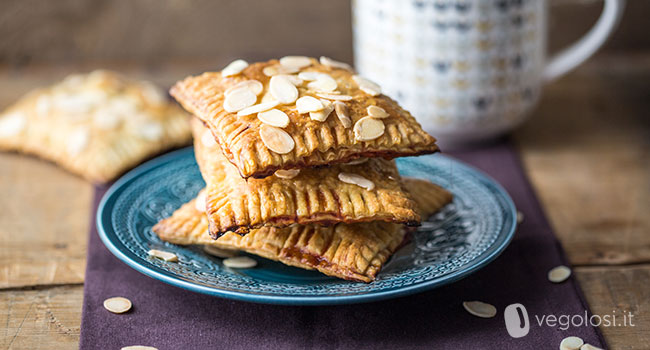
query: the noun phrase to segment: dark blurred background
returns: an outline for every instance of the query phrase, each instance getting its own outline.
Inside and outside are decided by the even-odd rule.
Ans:
[[[293,53],[317,56],[326,55],[348,62],[352,62],[352,50],[350,0],[285,0],[277,1],[241,0],[1,0],[0,8],[0,63],[14,67],[32,63],[69,63],[95,61],[132,61],[152,65],[173,61],[212,61],[216,70],[236,56],[254,60]],[[549,47],[552,52],[569,44],[588,30],[598,17],[602,7],[601,0],[550,0],[550,34]],[[650,28],[647,24],[650,13],[650,0],[629,0],[620,26],[601,52],[644,50],[650,47]]]

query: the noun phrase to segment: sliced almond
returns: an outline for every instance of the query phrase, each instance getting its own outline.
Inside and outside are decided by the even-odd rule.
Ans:
[[[297,89],[286,76],[280,75],[271,77],[270,81],[269,90],[272,96],[282,104],[289,104],[295,102],[299,94]]]
[[[282,128],[286,127],[289,123],[289,119],[288,115],[284,112],[280,110],[276,109],[273,109],[259,113],[258,112],[257,118],[264,123],[271,126]]]
[[[221,72],[222,76],[225,77],[236,75],[240,73],[249,65],[246,61],[239,59],[237,59],[226,66]]]
[[[373,140],[379,137],[384,134],[385,129],[385,125],[381,120],[375,119],[371,117],[364,117],[357,121],[354,126],[355,139],[359,141],[368,141]]]
[[[358,85],[361,90],[368,94],[372,96],[376,96],[380,94],[381,94],[381,87],[377,84],[369,80],[358,75],[354,75],[352,78]]]
[[[344,128],[350,128],[352,125],[352,121],[348,114],[348,109],[345,103],[344,103],[340,101],[335,101],[333,104],[338,118],[342,124]]]
[[[161,259],[167,262],[174,262],[178,261],[178,257],[173,253],[154,249],[150,249],[147,254],[151,257],[154,257],[160,259]]]
[[[197,196],[195,199],[195,209],[200,212],[206,212],[206,195],[205,191],[201,191]]]
[[[321,56],[319,60],[321,64],[330,67],[334,68],[338,68],[347,70],[352,71],[352,67],[348,64],[343,62],[337,61],[330,58],[329,57]]]
[[[344,164],[349,165],[357,165],[365,163],[370,159],[368,158],[359,158],[354,160],[353,160],[346,163]]]
[[[523,222],[524,218],[524,214],[522,212],[518,211],[517,212],[516,218],[517,224],[521,224]]]
[[[203,247],[204,252],[208,254],[216,257],[225,259],[226,258],[231,258],[237,256],[238,252],[236,250],[232,250],[222,249],[218,247],[207,245]]]
[[[229,258],[222,261],[225,267],[233,268],[242,269],[255,267],[257,265],[257,261],[251,258],[244,256],[240,256],[238,257]]]
[[[202,133],[201,138],[201,142],[204,147],[208,148],[212,148],[216,146],[217,144],[215,138],[211,132],[211,131],[207,129]]]
[[[292,74],[278,74],[278,76],[282,76],[286,78],[295,86],[299,86],[303,84],[303,80],[296,75]]]
[[[575,336],[571,336],[563,339],[560,344],[560,349],[563,350],[576,350],[580,349],[583,344],[584,346],[584,340],[580,338]]]
[[[18,112],[13,112],[0,118],[0,138],[5,138],[17,135],[25,128],[27,124],[27,120],[26,116],[22,113]]]
[[[389,115],[383,108],[373,105],[367,107],[367,111],[368,115],[376,119],[383,119],[389,117]]]
[[[90,132],[88,128],[82,127],[73,131],[70,135],[66,140],[66,149],[67,153],[71,156],[77,156],[86,149],[90,141]]]
[[[149,346],[137,345],[133,345],[135,346],[126,346],[121,348],[121,350],[158,350],[157,348]]]
[[[331,100],[344,101],[349,101],[353,99],[353,97],[348,95],[327,94],[322,93],[316,93],[317,96],[323,98]]]
[[[583,344],[580,348],[580,350],[604,350],[602,349],[597,347],[590,344]]]
[[[292,67],[279,65],[274,65],[272,66],[268,66],[263,69],[263,74],[264,74],[269,77],[281,74],[291,74],[296,73],[300,71],[300,69],[296,67]]]
[[[322,103],[317,99],[311,96],[304,96],[299,98],[296,102],[296,106],[298,111],[298,113],[302,114],[310,112],[314,112],[322,110],[324,107]]]
[[[150,121],[140,125],[137,129],[140,136],[145,139],[151,141],[157,141],[163,136],[164,132],[163,126],[159,122],[155,121]]]
[[[280,59],[279,61],[282,66],[287,67],[294,67],[300,69],[301,69],[308,66],[312,64],[312,63],[309,57],[303,56],[286,56],[281,58]]]
[[[229,95],[225,97],[223,105],[224,109],[228,112],[232,113],[237,112],[251,106],[255,104],[257,100],[257,96],[251,90],[246,87],[242,87],[231,91]]]
[[[493,305],[489,304],[479,301],[466,301],[462,304],[466,311],[475,316],[483,318],[491,318],[497,315],[497,309]]]
[[[548,280],[554,283],[560,283],[566,280],[570,277],[571,273],[571,272],[570,268],[566,266],[561,265],[551,269],[548,273]]]
[[[263,89],[263,84],[257,80],[246,80],[238,83],[227,89],[224,93],[225,97],[226,96],[230,95],[233,91],[238,89],[241,88],[246,88],[252,91],[256,96],[262,93]]]
[[[310,112],[309,114],[311,119],[314,120],[318,121],[323,122],[327,119],[334,109],[334,107],[333,103],[327,100],[322,99],[319,101],[323,104],[323,109],[320,111],[314,112]]]
[[[275,171],[274,175],[279,178],[286,179],[291,179],[295,177],[300,173],[300,169],[281,169],[276,171]]]
[[[104,308],[109,311],[113,313],[118,314],[124,313],[130,310],[132,306],[132,304],[130,300],[123,297],[113,297],[105,300],[103,303]]]
[[[291,152],[295,146],[295,142],[289,134],[283,130],[266,124],[262,124],[259,133],[262,141],[267,148],[272,151],[279,154],[285,154]]]
[[[343,182],[356,185],[370,191],[375,188],[375,183],[359,175],[350,173],[342,173],[344,172],[338,174],[338,179]]]
[[[319,74],[316,80],[312,81],[307,85],[309,89],[327,93],[336,90],[337,86],[336,80],[330,76],[326,74]]]
[[[322,74],[322,73],[310,71],[305,71],[307,72],[300,72],[298,75],[299,78],[306,81],[312,81],[317,80],[319,75]]]
[[[246,108],[237,112],[237,116],[241,117],[244,116],[253,114],[266,111],[271,109],[279,105],[279,101],[271,100],[273,101],[264,102]]]

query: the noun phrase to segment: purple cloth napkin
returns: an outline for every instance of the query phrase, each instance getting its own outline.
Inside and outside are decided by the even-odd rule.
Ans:
[[[539,326],[535,318],[547,315],[585,315],[588,307],[574,277],[559,285],[547,281],[548,270],[567,261],[557,240],[524,173],[519,159],[511,144],[505,142],[474,151],[457,152],[452,155],[487,172],[504,186],[525,218],[510,246],[497,260],[482,270],[454,284],[420,294],[374,303],[339,306],[284,306],[247,303],[202,295],[171,286],[140,274],[117,259],[105,248],[97,234],[93,218],[89,244],[83,306],[80,349],[117,349],[129,345],[147,345],[163,349],[247,349],[340,348],[363,349],[393,348],[460,349],[478,348],[485,349],[557,349],[562,339],[572,335],[579,336],[589,343],[604,348],[604,342],[598,329],[590,326],[562,327]],[[507,305],[519,302],[526,307],[530,320],[530,333],[522,338],[511,338],[506,329],[503,312]],[[496,317],[487,320],[473,316],[463,310],[462,301],[480,300],[495,305],[499,311]],[[111,314],[102,307],[103,300],[113,296],[125,296],[133,302],[133,310],[123,315]],[[106,189],[98,187],[95,198],[95,207]]]

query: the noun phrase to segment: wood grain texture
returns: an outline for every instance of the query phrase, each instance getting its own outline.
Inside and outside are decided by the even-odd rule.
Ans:
[[[0,292],[0,324],[4,325],[0,331],[0,349],[23,349],[28,350],[51,349],[78,349],[80,330],[81,306],[83,298],[83,286],[63,286],[39,290],[30,290],[6,291]]]

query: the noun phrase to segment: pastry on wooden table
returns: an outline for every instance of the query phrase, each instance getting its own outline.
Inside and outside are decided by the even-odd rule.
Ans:
[[[436,140],[425,132],[413,117],[393,100],[382,94],[378,85],[352,72],[347,65],[324,58],[318,60],[301,56],[289,56],[282,59],[250,64],[238,59],[220,72],[208,72],[198,76],[189,77],[175,84],[170,92],[185,108],[206,123],[229,161],[237,167],[242,177],[265,177],[273,174],[275,170],[311,167],[325,164],[344,163],[361,157],[382,157],[387,159],[437,152]]]
[[[116,73],[101,70],[83,75],[71,75],[56,85],[31,92],[0,114],[0,150],[9,150],[33,154],[55,162],[68,170],[94,182],[107,182],[149,157],[166,149],[189,143],[191,136],[187,113],[171,102],[161,90],[149,82],[129,80]]]
[[[240,177],[237,169],[224,156],[207,129],[196,118],[192,122],[196,158],[207,185],[206,192],[207,214],[213,236],[218,237],[230,230],[245,235],[250,229],[265,226],[282,227],[297,223],[302,224],[318,223],[323,224],[366,222],[377,220],[415,225],[419,223],[420,218],[416,211],[416,204],[402,187],[399,174],[393,161],[380,158],[372,158],[353,164],[338,164],[334,166],[291,170],[279,170],[272,176],[261,179]]]
[[[373,281],[383,265],[404,240],[405,226],[393,223],[379,222],[348,224],[342,223],[331,226],[307,225],[293,225],[285,228],[265,227],[253,230],[247,236],[241,236],[231,232],[214,241],[208,232],[208,222],[205,212],[204,190],[200,195],[174,212],[171,217],[162,220],[153,227],[153,231],[164,241],[180,245],[203,244],[230,250],[241,250],[289,265],[309,269],[315,269],[325,274],[349,280],[368,282]],[[418,209],[423,217],[428,217],[453,200],[451,193],[432,183],[416,179],[404,179],[405,186],[413,195],[415,201],[424,205]]]

